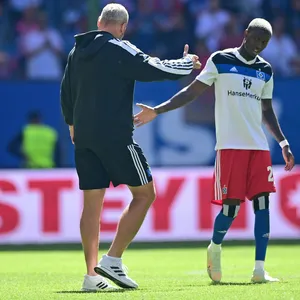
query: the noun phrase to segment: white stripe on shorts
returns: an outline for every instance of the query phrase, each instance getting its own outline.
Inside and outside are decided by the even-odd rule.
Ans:
[[[134,164],[140,179],[142,185],[149,183],[144,169],[137,152],[134,147],[134,145],[129,145],[127,146],[129,150]]]
[[[218,150],[216,154],[215,167],[215,179],[214,186],[215,196],[215,200],[222,200],[222,192],[220,178],[221,173],[220,162],[220,156],[221,154],[219,150]]]

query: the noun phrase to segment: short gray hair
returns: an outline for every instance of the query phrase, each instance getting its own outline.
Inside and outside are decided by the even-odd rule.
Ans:
[[[129,17],[128,11],[126,9],[123,5],[115,3],[109,3],[111,4],[107,4],[103,9],[100,16],[99,16],[98,20],[103,22],[106,23],[119,23],[121,24],[128,23]]]
[[[264,30],[270,33],[271,36],[272,34],[272,27],[270,23],[266,20],[262,18],[256,18],[252,20],[248,26],[247,30],[251,29],[255,29],[255,28]]]

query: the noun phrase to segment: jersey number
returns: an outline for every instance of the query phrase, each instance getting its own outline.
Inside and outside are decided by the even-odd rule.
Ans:
[[[273,170],[271,166],[269,166],[268,165],[267,170],[269,173],[268,178],[268,182],[273,182],[274,180],[273,174]]]

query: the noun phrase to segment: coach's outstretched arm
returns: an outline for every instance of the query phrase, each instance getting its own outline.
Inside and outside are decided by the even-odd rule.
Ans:
[[[136,104],[142,108],[142,111],[134,116],[134,123],[137,127],[145,124],[151,121],[159,114],[167,112],[176,109],[185,105],[189,103],[204,92],[207,88],[213,85],[216,80],[218,76],[218,71],[213,60],[213,58],[216,53],[213,53],[207,61],[205,66],[201,72],[191,84],[184,88],[169,100],[155,107],[152,107],[141,104]]]
[[[120,57],[117,63],[117,67],[119,74],[128,79],[146,82],[169,80],[177,80],[190,74],[193,69],[200,69],[201,67],[198,56],[193,54],[188,54],[189,46],[185,44],[183,55],[183,57],[179,59],[167,60],[161,60],[156,57],[152,57],[144,53],[129,42],[127,41],[122,41],[112,40],[109,42],[116,45],[120,52],[118,57]]]
[[[167,101],[160,104],[154,107],[152,107],[142,104],[136,104],[143,110],[134,116],[134,124],[138,127],[147,123],[151,121],[156,118],[158,114],[160,114],[176,109],[185,105],[189,103],[204,92],[209,86],[200,81],[196,79],[191,84],[184,88]]]

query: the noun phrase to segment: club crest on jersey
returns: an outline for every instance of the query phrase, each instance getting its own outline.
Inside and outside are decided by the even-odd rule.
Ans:
[[[265,73],[260,71],[256,71],[256,76],[258,79],[265,80]]]
[[[252,85],[252,80],[245,77],[244,77],[243,81],[243,85],[246,90],[250,89]]]
[[[225,184],[222,189],[222,194],[225,195],[227,194],[227,187]]]

